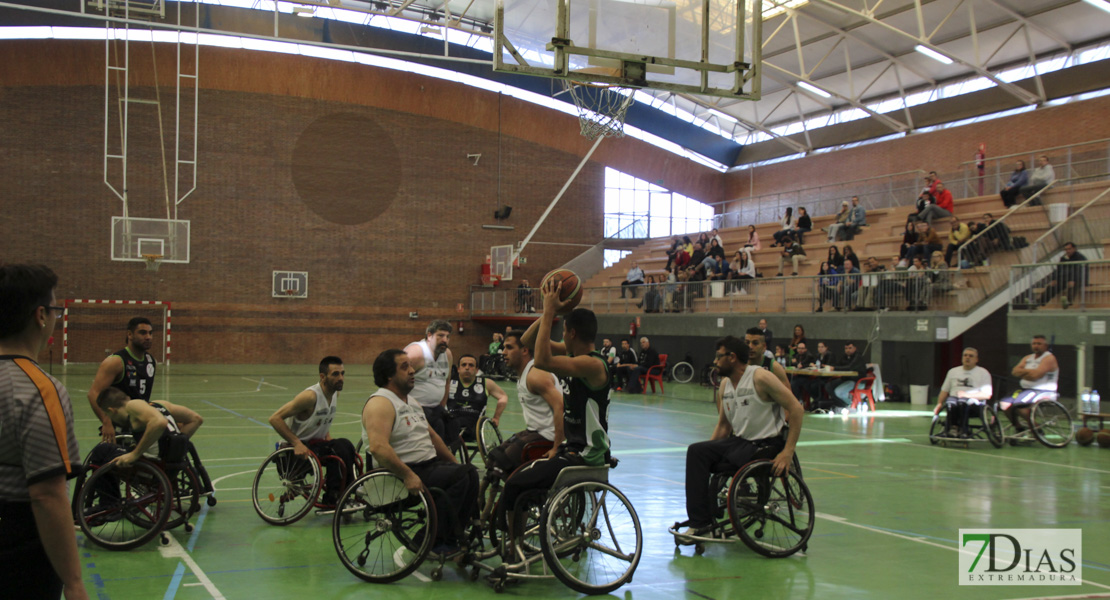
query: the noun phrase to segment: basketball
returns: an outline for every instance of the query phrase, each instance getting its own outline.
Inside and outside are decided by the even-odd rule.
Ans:
[[[1075,439],[1080,446],[1087,446],[1093,443],[1095,438],[1095,434],[1090,428],[1082,427],[1076,433]]]
[[[549,279],[553,279],[561,284],[559,295],[560,301],[570,301],[558,314],[567,314],[574,309],[578,305],[582,298],[581,289],[581,280],[574,272],[567,269],[557,269],[548,273],[543,279],[540,286],[541,290]]]
[[[1097,435],[1097,439],[1098,445],[1102,448],[1110,449],[1110,430],[1104,429],[1099,431]]]

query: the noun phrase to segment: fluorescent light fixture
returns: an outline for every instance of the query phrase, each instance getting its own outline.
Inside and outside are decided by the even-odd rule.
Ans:
[[[1093,6],[1109,13],[1110,13],[1110,3],[1105,0],[1083,0]]]
[[[948,65],[952,64],[954,61],[947,56],[920,44],[915,46],[914,50],[926,56],[943,64]]]
[[[797,86],[811,93],[824,98],[831,98],[831,94],[815,86],[804,81],[799,81]]]
[[[315,13],[315,9],[307,7],[298,6],[293,8],[293,14],[300,17],[313,17]]]

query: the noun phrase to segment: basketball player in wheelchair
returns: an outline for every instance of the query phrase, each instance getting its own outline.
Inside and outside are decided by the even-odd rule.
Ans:
[[[788,556],[805,548],[813,526],[814,515],[812,498],[802,479],[795,449],[801,431],[804,412],[802,405],[770,370],[748,364],[749,350],[746,340],[728,336],[717,341],[715,361],[722,378],[717,394],[719,418],[710,440],[690,445],[687,454],[686,479],[687,519],[670,529],[677,545],[695,545],[698,552],[704,551],[704,542],[732,541],[729,537],[737,534],[750,547],[763,555],[775,557]],[[723,502],[726,483],[728,500]]]

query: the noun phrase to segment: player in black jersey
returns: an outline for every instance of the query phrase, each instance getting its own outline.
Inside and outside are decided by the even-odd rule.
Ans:
[[[790,385],[785,368],[775,360],[774,355],[767,351],[767,345],[763,330],[757,327],[746,330],[745,339],[749,348],[748,365],[760,366],[770,371],[789,389]],[[766,323],[762,319],[760,323]]]
[[[101,429],[102,441],[110,443],[115,443],[115,428],[110,417],[97,405],[97,398],[104,389],[111,387],[119,389],[130,399],[139,399],[149,402],[155,378],[156,364],[154,357],[149,353],[153,339],[153,327],[149,319],[142,317],[135,317],[130,320],[127,327],[127,346],[107,357],[100,365],[88,392],[87,396],[91,407],[102,424]]]
[[[543,286],[543,315],[525,333],[521,341],[526,346],[535,348],[535,366],[553,373],[560,378],[564,395],[564,430],[565,440],[554,457],[536,460],[520,468],[507,480],[502,499],[507,510],[512,510],[517,497],[525,490],[550,488],[561,469],[570,466],[603,466],[608,464],[610,449],[608,433],[608,415],[610,394],[608,362],[595,348],[598,321],[592,310],[576,308],[564,317],[564,342],[554,342],[550,336],[554,318],[566,305],[558,299],[560,282],[550,279]]]
[[[446,441],[453,451],[462,443],[475,441],[476,427],[479,418],[485,414],[489,396],[493,396],[497,401],[492,422],[499,426],[500,418],[508,402],[508,395],[495,382],[478,373],[477,359],[473,355],[465,354],[459,358],[458,366],[453,371],[448,386],[447,409],[452,418],[447,422],[447,437]]]

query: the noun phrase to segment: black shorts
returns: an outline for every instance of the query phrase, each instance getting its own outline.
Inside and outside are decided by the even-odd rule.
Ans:
[[[31,600],[56,600],[62,598],[63,582],[53,568],[41,542],[30,502],[0,502],[0,541],[0,580],[13,593],[17,593],[13,586],[18,582],[18,598]]]

